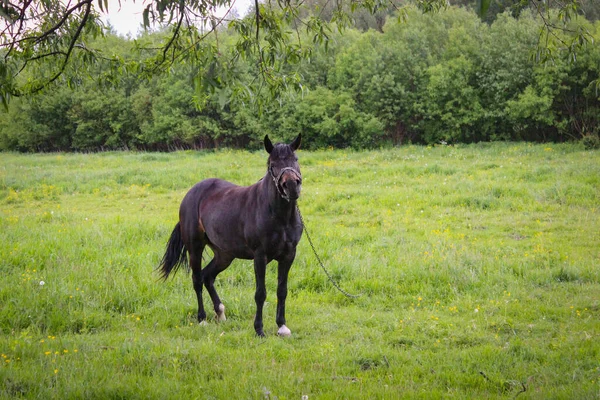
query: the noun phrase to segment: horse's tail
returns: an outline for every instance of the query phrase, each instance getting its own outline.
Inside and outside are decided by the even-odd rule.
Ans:
[[[157,270],[159,271],[160,277],[161,279],[166,280],[171,272],[175,273],[182,265],[187,267],[187,250],[183,242],[180,227],[180,223],[177,223],[171,235],[166,247],[166,251]]]

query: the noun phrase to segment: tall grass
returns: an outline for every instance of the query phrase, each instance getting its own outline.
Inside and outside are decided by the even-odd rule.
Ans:
[[[304,237],[290,275],[287,317],[294,336],[286,340],[275,336],[276,270],[271,265],[267,278],[268,297],[265,309],[266,340],[254,337],[254,276],[251,261],[237,261],[217,279],[218,290],[227,308],[228,322],[198,326],[191,278],[182,272],[163,284],[154,271],[178,215],[179,202],[192,184],[207,177],[220,177],[244,185],[252,184],[266,173],[266,154],[235,151],[204,152],[17,155],[9,153],[0,155],[0,397],[53,398],[389,398],[599,398],[600,383],[600,154],[574,145],[506,144],[448,147],[407,147],[370,152],[332,151],[299,152],[304,184],[300,206],[310,233],[327,268],[345,290],[362,295],[352,300],[335,291],[319,267]]]

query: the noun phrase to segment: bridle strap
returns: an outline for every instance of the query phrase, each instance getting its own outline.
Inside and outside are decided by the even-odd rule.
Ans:
[[[284,199],[289,202],[290,200],[289,196],[285,192],[280,189],[280,185],[279,183],[283,175],[286,171],[290,171],[294,173],[299,180],[302,181],[302,177],[300,172],[295,169],[291,167],[286,167],[281,169],[277,177],[275,177],[271,168],[269,166],[268,171],[275,184],[278,194]]]

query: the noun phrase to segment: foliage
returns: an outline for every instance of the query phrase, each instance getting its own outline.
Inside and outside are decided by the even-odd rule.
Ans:
[[[378,142],[378,135],[382,134],[383,130],[379,121],[371,115],[356,110],[355,103],[348,92],[336,93],[323,87],[319,87],[308,93],[294,108],[293,113],[286,119],[286,133],[293,135],[301,133],[306,137],[305,144],[310,148],[324,148],[328,146],[342,147],[366,148],[375,146]]]
[[[362,0],[348,3],[323,0],[263,2],[255,1],[254,7],[246,17],[236,15],[233,0],[155,0],[144,3],[143,24],[145,29],[163,30],[164,34],[153,46],[135,45],[137,49],[147,54],[141,59],[134,59],[103,51],[95,45],[95,39],[110,32],[110,27],[105,27],[100,17],[109,7],[108,0],[83,0],[73,3],[51,0],[34,0],[22,2],[3,2],[0,6],[0,100],[6,107],[11,97],[35,94],[56,83],[74,85],[98,65],[102,65],[110,72],[98,78],[114,81],[120,73],[134,71],[142,76],[150,77],[169,70],[174,64],[187,63],[195,65],[195,79],[207,90],[231,90],[242,86],[244,90],[234,90],[235,98],[241,100],[256,96],[266,86],[272,97],[277,97],[289,90],[300,90],[301,82],[299,75],[287,73],[289,66],[311,58],[311,48],[299,39],[300,30],[305,30],[310,42],[328,45],[333,31],[341,31],[353,25],[362,30],[372,27],[382,32],[386,17],[399,10],[401,19],[405,16],[401,7],[408,2],[403,0],[386,1]],[[516,17],[527,6],[542,19],[540,57],[546,59],[565,49],[573,56],[592,38],[585,27],[575,22],[581,13],[595,17],[598,7],[588,1],[571,0],[523,1],[457,0],[456,4],[471,5],[481,17],[492,21],[503,10],[511,10]],[[254,59],[259,79],[244,85],[234,66],[239,57]],[[227,22],[238,34],[235,46],[222,53],[217,37]],[[437,12],[448,7],[448,0],[413,0],[412,4],[425,13]],[[559,34],[564,30],[574,33],[567,40]],[[216,16],[219,8],[227,10],[223,16]],[[553,10],[557,11],[558,19],[550,18]]]
[[[600,213],[600,151],[585,151],[580,143],[557,144],[497,143],[449,146],[409,146],[373,151],[333,150],[298,153],[304,184],[299,205],[311,236],[324,263],[345,290],[363,295],[349,300],[334,289],[319,266],[305,237],[301,240],[288,285],[287,316],[292,338],[276,338],[275,309],[276,268],[271,264],[267,273],[268,302],[265,307],[266,339],[255,338],[252,322],[255,311],[253,263],[237,259],[215,282],[227,309],[227,321],[199,326],[195,318],[196,302],[190,275],[183,273],[164,283],[157,280],[156,268],[178,215],[178,205],[188,189],[200,179],[216,176],[247,186],[264,176],[266,153],[229,150],[163,153],[107,152],[96,154],[1,154],[0,165],[0,398],[275,398],[485,398],[595,398],[599,392],[598,359],[600,352]]]
[[[299,44],[294,62],[285,61],[277,55],[275,32],[265,32],[265,44],[260,51],[248,49],[244,57],[236,56],[239,46],[252,48],[252,20],[237,21],[214,37],[205,38],[201,44],[219,52],[213,58],[215,74],[226,73],[236,77],[236,84],[228,78],[199,78],[200,59],[172,65],[168,73],[139,80],[139,71],[132,65],[153,63],[151,55],[134,51],[157,46],[165,37],[165,32],[148,33],[133,41],[113,35],[91,43],[105,54],[112,54],[128,63],[129,68],[118,68],[114,75],[99,63],[87,72],[98,79],[78,78],[77,91],[71,91],[65,86],[11,103],[7,112],[0,114],[0,150],[28,151],[127,149],[164,150],[183,148],[211,148],[224,146],[258,148],[266,132],[288,140],[301,131],[307,133],[305,143],[309,148],[344,147],[364,148],[406,143],[465,143],[495,140],[559,141],[576,140],[598,130],[600,110],[599,82],[600,48],[590,44],[579,49],[576,60],[570,59],[568,51],[543,64],[535,61],[543,22],[531,12],[523,10],[517,19],[508,13],[498,14],[490,25],[482,22],[476,14],[463,8],[450,7],[441,13],[424,14],[415,7],[404,7],[398,13],[403,19],[389,18],[381,31],[347,29],[343,34],[322,30],[325,40],[308,31],[290,29],[286,34],[294,33]],[[261,86],[255,67],[271,57],[279,70],[264,69],[265,74],[280,74],[283,93],[273,102],[275,83]],[[581,19],[577,26],[584,28],[596,41],[600,41],[600,23],[593,24]],[[301,92],[286,91],[283,86],[303,82]],[[574,39],[573,32],[561,32],[560,41]],[[64,77],[74,81],[76,76],[65,73]]]
[[[8,112],[2,115],[0,133],[0,147],[4,150],[35,151],[53,151],[70,149],[75,129],[74,123],[68,115],[73,105],[73,92],[65,88],[60,88],[54,92],[52,96],[40,96],[33,99],[22,99],[12,102]]]
[[[600,149],[600,137],[596,134],[586,134],[581,140],[586,150],[596,150]]]

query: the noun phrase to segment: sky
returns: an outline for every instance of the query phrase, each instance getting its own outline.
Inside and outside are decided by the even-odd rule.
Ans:
[[[144,8],[152,0],[120,0],[108,0],[108,13],[102,13],[102,19],[106,22],[111,24],[119,34],[125,36],[130,35],[134,38],[142,29],[142,13]],[[239,15],[243,15],[254,2],[254,0],[234,0],[234,4],[233,8],[237,9]]]

